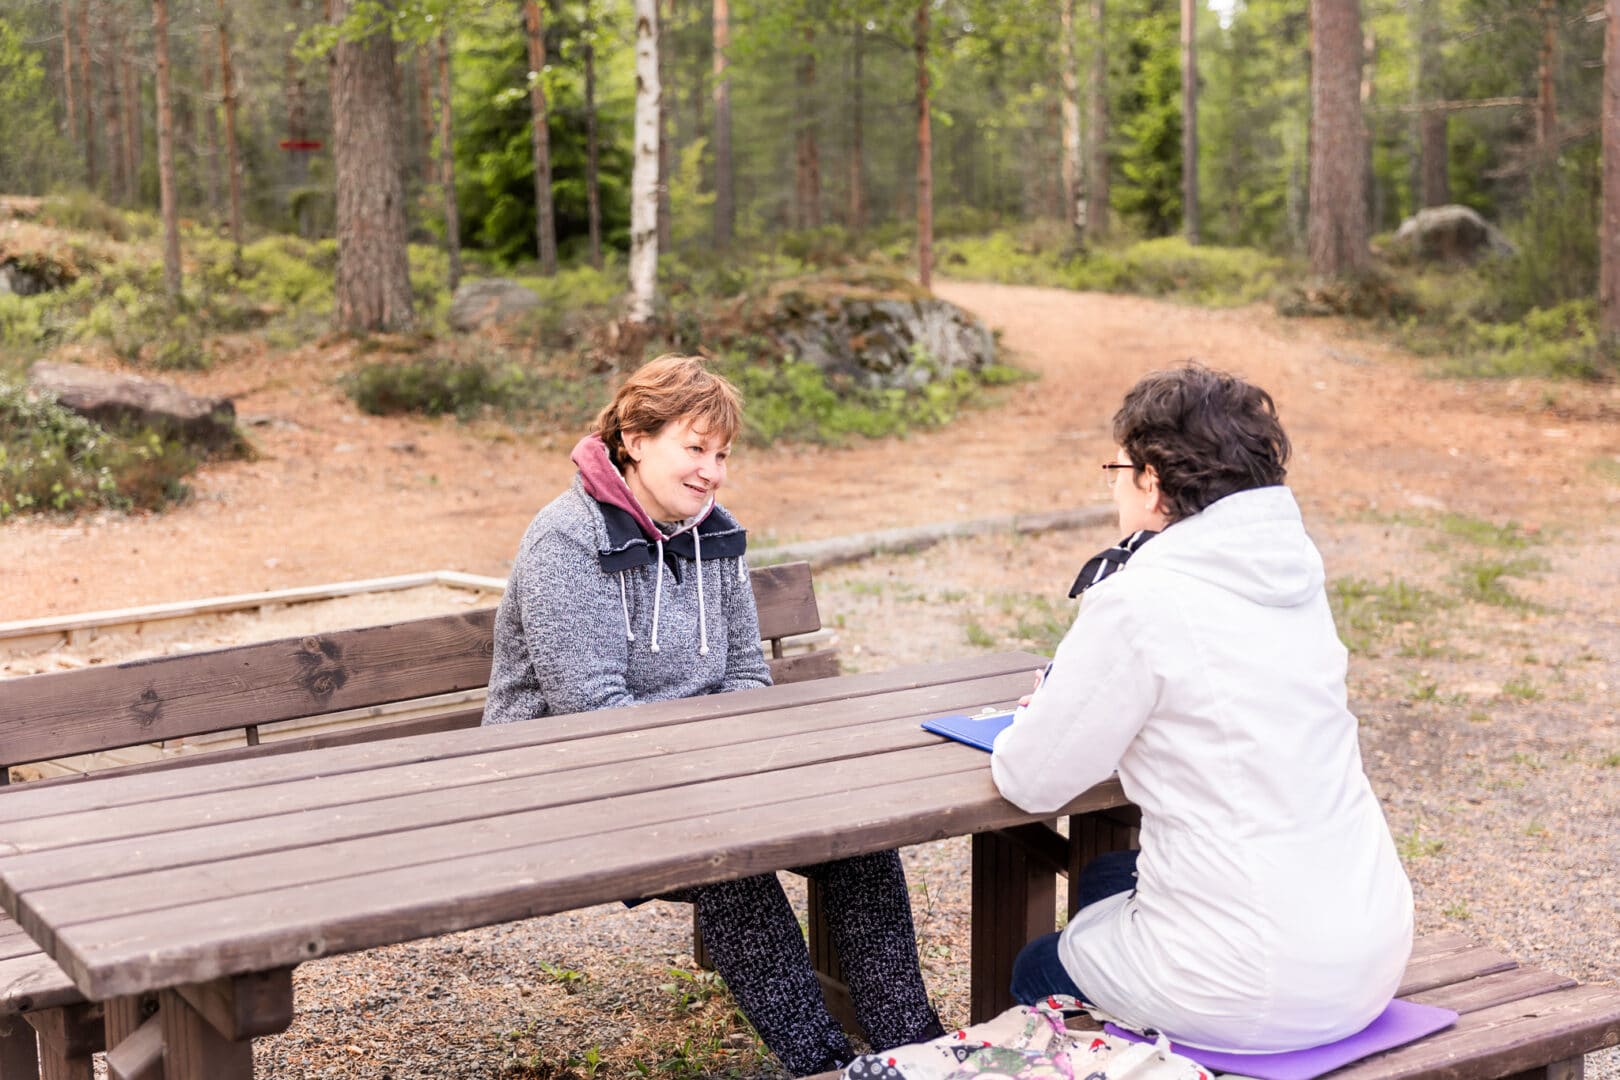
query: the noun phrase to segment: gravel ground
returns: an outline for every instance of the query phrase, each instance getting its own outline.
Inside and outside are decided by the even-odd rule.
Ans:
[[[1620,737],[1613,720],[1620,683],[1620,623],[1607,604],[1620,582],[1620,534],[1608,529],[1571,543],[1498,529],[1473,538],[1480,524],[1430,515],[1398,521],[1334,520],[1315,528],[1342,599],[1341,630],[1355,647],[1351,703],[1361,718],[1365,760],[1415,884],[1419,931],[1459,928],[1520,958],[1590,981],[1613,983],[1620,975],[1620,836],[1612,826],[1620,794]],[[712,980],[694,971],[687,909],[655,902],[631,911],[615,905],[308,964],[297,971],[297,1018],[291,1030],[258,1046],[264,1075],[279,1077],[449,1078],[637,1076],[780,1076]],[[1049,649],[1071,614],[1061,588],[1031,589],[1031,583],[1064,583],[1076,557],[1111,540],[1106,529],[1072,535],[955,541],[915,555],[877,559],[820,574],[817,589],[850,671],[1014,647]],[[968,927],[967,840],[959,838],[906,851],[926,979],[947,1023],[965,1018]],[[1518,560],[1491,603],[1469,599],[1464,585],[1478,564]],[[1352,603],[1360,584],[1398,585],[1410,593],[1371,614]],[[1612,1050],[1587,1062],[1593,1080],[1620,1078],[1620,1060]]]

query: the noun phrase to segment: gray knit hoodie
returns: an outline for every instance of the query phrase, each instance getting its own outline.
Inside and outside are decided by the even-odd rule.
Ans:
[[[659,526],[644,512],[612,463],[600,438],[589,435],[572,452],[581,471],[570,487],[537,514],[523,536],[496,619],[493,669],[482,723],[488,724],[770,685],[770,675],[760,647],[757,613],[745,563],[746,533],[718,503],[674,526]]]

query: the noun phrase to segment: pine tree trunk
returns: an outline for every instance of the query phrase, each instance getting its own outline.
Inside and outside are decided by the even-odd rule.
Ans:
[[[1607,17],[1605,27],[1601,117],[1602,175],[1602,213],[1599,239],[1600,257],[1599,310],[1600,331],[1605,342],[1612,346],[1620,343],[1620,0],[1605,0],[1603,7]]]
[[[136,66],[126,53],[121,59],[120,67],[123,75],[125,108],[124,143],[126,175],[128,179],[131,203],[138,202],[140,195],[140,177],[142,134],[142,104],[140,77]]]
[[[1198,181],[1197,94],[1196,23],[1197,0],[1182,0],[1180,27],[1182,66],[1182,121],[1183,221],[1185,237],[1190,244],[1199,244],[1201,230]]]
[[[452,84],[450,65],[450,31],[445,27],[439,36],[437,51],[439,94],[439,177],[443,191],[449,290],[453,293],[458,288],[462,274],[461,255],[459,237],[459,213],[457,201],[453,147]]]
[[[65,137],[71,143],[78,138],[78,122],[75,86],[75,56],[74,21],[72,13],[71,0],[61,0],[63,44],[62,71],[65,112]]]
[[[1417,173],[1414,195],[1419,209],[1449,203],[1449,155],[1447,133],[1450,115],[1442,108],[1421,108],[1415,119],[1417,134]],[[1438,0],[1415,0],[1416,31],[1414,96],[1420,104],[1426,105],[1444,100],[1446,88],[1440,63],[1441,28]]]
[[[86,179],[87,184],[93,191],[98,186],[98,177],[94,96],[94,85],[91,63],[91,37],[90,0],[81,0],[78,42],[79,52],[79,71],[83,90],[84,122],[83,130]]]
[[[218,113],[214,89],[214,64],[207,62],[199,63],[201,92],[200,99],[203,132],[206,143],[207,166],[204,170],[205,193],[211,221],[216,228],[223,217],[222,208],[222,194],[223,186],[221,173],[223,158],[220,140]]]
[[[854,25],[851,62],[852,66],[851,88],[852,100],[850,115],[851,130],[847,224],[851,230],[858,231],[865,229],[867,216],[864,169],[864,21],[857,18]]]
[[[288,139],[297,144],[308,139],[306,98],[303,68],[295,53],[299,31],[296,24],[287,42],[284,60],[284,89],[286,104]],[[287,151],[287,178],[297,218],[299,235],[307,239],[312,235],[314,226],[311,202],[305,190],[308,185],[308,154],[304,150],[292,149]],[[297,8],[302,9],[302,3],[295,0]]]
[[[170,73],[167,0],[152,0],[157,93],[160,206],[164,239],[163,254],[165,288],[170,298],[179,298],[182,289],[178,214],[176,194],[172,99],[170,81]]]
[[[1078,65],[1074,36],[1074,0],[1060,0],[1059,14],[1062,100],[1061,105],[1061,172],[1063,188],[1064,221],[1076,226],[1080,224],[1081,177],[1083,166],[1081,140]]]
[[[914,45],[917,93],[916,103],[917,111],[917,214],[919,283],[925,289],[931,289],[933,262],[932,156],[930,86],[927,60],[930,29],[930,0],[918,0],[915,19]]]
[[[1420,150],[1421,172],[1420,203],[1422,207],[1442,206],[1450,203],[1448,134],[1449,114],[1443,107],[1427,109],[1420,116]]]
[[[634,123],[634,155],[631,188],[631,244],[629,262],[630,291],[628,317],[632,323],[646,324],[652,320],[655,305],[659,248],[657,234],[659,115],[662,93],[658,68],[658,23],[657,0],[635,0],[635,51],[636,93]]]
[[[119,61],[126,48],[125,34],[121,10],[115,7],[108,10],[104,33],[110,51],[102,66],[104,110],[102,114],[103,142],[106,151],[108,195],[128,205],[129,200],[129,180],[126,174],[123,150],[122,83],[118,70]]]
[[[1554,76],[1555,72],[1558,20],[1556,0],[1541,0],[1540,9],[1543,32],[1538,68],[1538,93],[1536,111],[1536,137],[1538,147],[1547,155],[1555,151],[1557,143],[1557,108]]]
[[[713,39],[714,163],[716,197],[713,208],[715,246],[718,251],[729,251],[733,240],[735,217],[732,162],[729,63],[726,51],[729,47],[729,0],[712,0]]]
[[[807,24],[802,29],[804,49],[798,64],[799,118],[796,140],[795,226],[802,229],[819,227],[821,223],[820,204],[820,174],[816,124],[816,66],[814,50],[814,28]]]
[[[1088,125],[1089,157],[1086,180],[1087,207],[1086,214],[1086,229],[1089,236],[1101,240],[1109,233],[1110,161],[1108,152],[1109,116],[1107,93],[1107,63],[1104,0],[1090,0],[1090,16],[1092,39],[1092,51],[1088,85],[1090,104],[1090,121]]]
[[[661,88],[659,111],[658,198],[657,232],[659,251],[672,251],[670,190],[672,145],[671,130],[672,102],[676,96],[671,75],[675,8],[674,0],[663,0],[658,31],[658,56],[659,80]]]
[[[340,41],[333,50],[333,81],[332,100],[338,254],[333,322],[340,329],[354,332],[410,330],[415,324],[407,257],[405,201],[401,165],[405,120],[400,98],[393,40],[386,30],[357,41]],[[341,25],[353,0],[332,0],[331,22]]]
[[[583,57],[585,84],[585,102],[587,143],[586,188],[589,244],[591,266],[600,269],[603,264],[601,237],[601,219],[599,177],[598,119],[596,101],[595,52],[594,44],[595,26],[592,0],[585,0],[583,29],[584,43]]]
[[[523,0],[530,66],[531,136],[535,185],[536,226],[537,246],[542,276],[552,276],[557,270],[556,237],[551,179],[549,131],[549,116],[544,84],[546,54],[541,11],[537,0]]]
[[[226,157],[226,174],[229,190],[229,227],[236,260],[240,259],[243,240],[242,197],[242,177],[237,142],[237,100],[229,26],[229,0],[219,0],[218,39]]]
[[[1360,76],[1362,45],[1359,0],[1311,0],[1312,24],[1312,118],[1309,191],[1309,244],[1312,272],[1322,277],[1337,277],[1361,271],[1369,260],[1364,142],[1366,138],[1360,99]]]
[[[421,175],[425,184],[441,183],[441,179],[436,175],[437,165],[433,147],[437,122],[432,103],[432,89],[434,82],[433,59],[429,51],[431,47],[427,42],[422,42],[415,48],[415,78],[417,93],[418,128],[420,132],[420,149]]]

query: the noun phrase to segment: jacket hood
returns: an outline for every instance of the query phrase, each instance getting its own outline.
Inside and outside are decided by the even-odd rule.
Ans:
[[[678,524],[669,532],[664,532],[639,503],[621,473],[612,462],[605,443],[599,435],[591,434],[581,439],[571,452],[570,459],[578,468],[585,492],[600,503],[619,508],[628,514],[650,541],[667,540],[702,523],[717,504],[712,496],[701,511]]]
[[[1292,607],[1309,600],[1324,587],[1325,571],[1321,556],[1306,532],[1293,492],[1280,485],[1234,493],[1206,507],[1202,512],[1172,524],[1131,558],[1131,567],[1152,567],[1177,573],[1221,587],[1255,603],[1271,607]]]

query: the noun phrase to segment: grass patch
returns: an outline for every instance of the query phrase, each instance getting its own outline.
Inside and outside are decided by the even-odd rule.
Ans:
[[[200,455],[179,442],[152,431],[111,432],[48,399],[31,396],[21,383],[0,378],[0,520],[22,512],[71,512],[102,507],[117,509],[158,509],[187,495],[183,478],[200,464]]]
[[[1434,524],[1447,537],[1480,546],[1501,548],[1508,550],[1519,550],[1541,541],[1541,537],[1525,533],[1519,524],[1512,521],[1499,525],[1484,519],[1456,513],[1444,513]]]
[[[1524,701],[1533,701],[1542,697],[1542,692],[1530,679],[1521,677],[1516,677],[1505,682],[1502,687],[1502,694]]]
[[[1588,469],[1604,482],[1620,487],[1620,457],[1603,457],[1594,459],[1588,463]]]
[[[1425,625],[1439,612],[1451,604],[1442,596],[1400,580],[1377,583],[1359,578],[1342,578],[1331,582],[1328,592],[1339,632],[1347,648],[1356,653],[1372,652],[1378,644],[1393,640],[1403,649],[1415,653],[1427,650],[1442,651],[1429,641]]]
[[[997,643],[995,635],[988,630],[976,619],[970,618],[964,629],[965,638],[969,645],[981,649],[989,649],[995,647]]]
[[[1146,240],[1118,247],[1076,248],[1069,230],[1053,230],[1049,224],[1039,224],[941,242],[940,267],[952,276],[1000,282],[1174,298],[1208,306],[1237,306],[1265,299],[1294,269],[1288,261],[1253,249],[1192,245],[1179,237]]]
[[[1515,610],[1533,610],[1535,605],[1512,590],[1505,579],[1517,577],[1521,578],[1540,573],[1547,568],[1547,561],[1538,557],[1522,557],[1508,560],[1469,560],[1458,565],[1454,580],[1461,595],[1467,600]]]
[[[1403,862],[1409,863],[1418,859],[1430,857],[1439,854],[1444,848],[1444,841],[1424,837],[1417,828],[1396,839],[1398,852]]]

